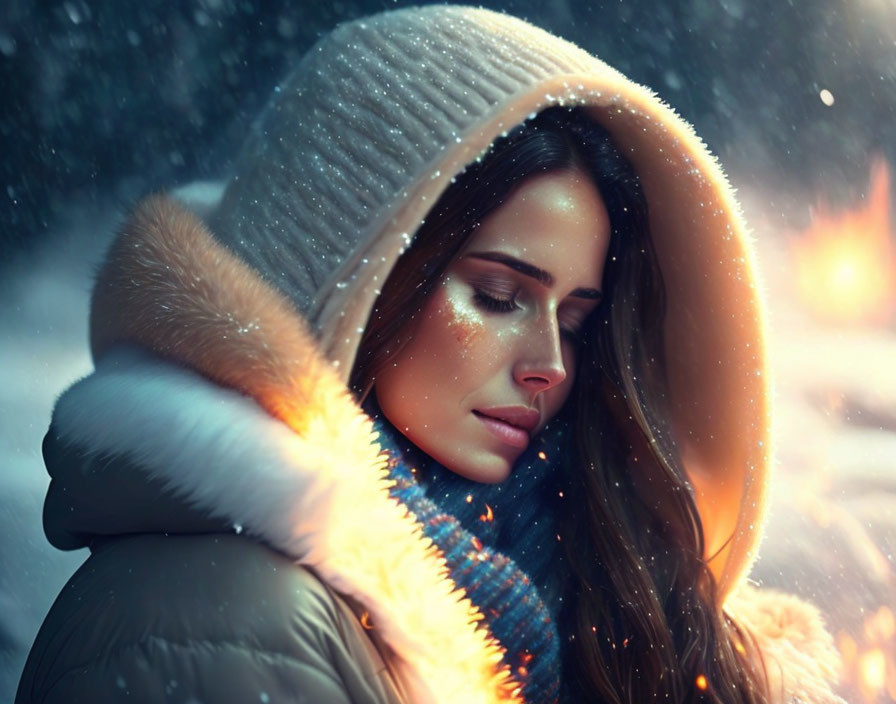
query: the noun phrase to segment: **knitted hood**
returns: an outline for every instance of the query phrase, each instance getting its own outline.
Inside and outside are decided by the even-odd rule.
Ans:
[[[724,595],[750,567],[762,518],[769,456],[769,384],[761,296],[751,245],[731,189],[718,165],[688,125],[650,92],[574,45],[512,16],[469,7],[434,6],[389,12],[343,25],[317,43],[280,87],[246,147],[212,225],[212,232],[284,291],[311,324],[325,354],[347,381],[374,300],[404,247],[452,178],[506,131],[549,105],[584,105],[607,130],[640,177],[650,210],[650,225],[668,294],[667,357],[676,436],[697,495],[713,569]]]
[[[91,314],[91,346],[99,371],[62,396],[54,419],[61,436],[88,438],[93,452],[127,452],[148,467],[153,479],[185,500],[182,509],[215,515],[314,567],[331,585],[365,605],[402,664],[404,683],[413,701],[512,701],[519,696],[498,666],[501,650],[484,629],[469,628],[479,618],[469,601],[456,598],[438,555],[406,513],[389,500],[373,429],[345,388],[363,329],[380,288],[428,211],[453,178],[504,132],[551,105],[582,105],[607,130],[638,173],[648,202],[651,231],[667,289],[666,353],[674,430],[704,523],[709,561],[724,597],[743,579],[754,557],[763,517],[770,452],[769,385],[762,306],[750,241],[725,176],[691,129],[654,95],[574,45],[516,18],[478,8],[437,5],[389,12],[342,25],[318,42],[282,84],[249,138],[221,202],[205,223],[165,197],[147,200],[124,227],[98,277]],[[178,364],[160,367],[119,344],[137,345]],[[122,374],[143,391],[123,402]],[[116,523],[116,530],[135,530],[136,510]],[[228,434],[238,439],[222,449],[218,440]],[[67,524],[66,535],[91,530]],[[194,451],[201,420],[202,452]],[[185,384],[202,392],[186,398]],[[170,412],[168,425],[155,421]]]

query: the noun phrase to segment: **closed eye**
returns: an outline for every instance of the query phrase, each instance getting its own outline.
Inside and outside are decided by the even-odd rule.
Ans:
[[[515,298],[502,298],[494,296],[482,289],[474,288],[474,300],[478,306],[485,310],[490,312],[505,313],[513,311],[517,308]],[[573,344],[578,344],[581,340],[581,331],[578,329],[572,329],[561,326],[560,333],[565,339]]]
[[[517,307],[514,297],[508,299],[496,297],[487,293],[483,290],[478,288],[474,290],[474,300],[480,307],[491,312],[510,312]]]

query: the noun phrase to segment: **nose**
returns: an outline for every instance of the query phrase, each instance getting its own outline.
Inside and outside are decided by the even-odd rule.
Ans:
[[[559,326],[556,319],[544,325],[540,331],[533,331],[533,334],[525,336],[520,340],[521,351],[514,368],[514,378],[523,388],[535,392],[545,391],[558,385],[566,379],[567,373],[563,358]]]

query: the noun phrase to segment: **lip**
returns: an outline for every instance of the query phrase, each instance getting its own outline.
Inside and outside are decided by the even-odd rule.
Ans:
[[[515,406],[511,407],[496,407],[480,409],[475,409],[474,412],[491,417],[525,430],[530,433],[536,428],[540,420],[540,416],[539,412],[533,409],[522,406]]]
[[[473,412],[493,434],[505,443],[516,448],[525,449],[531,440],[531,433],[538,424],[540,416],[536,411],[522,407],[505,407],[481,410],[475,409]]]

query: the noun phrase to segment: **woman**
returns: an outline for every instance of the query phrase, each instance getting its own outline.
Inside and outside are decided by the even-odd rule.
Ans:
[[[18,692],[18,702],[138,700],[381,702],[536,701],[833,701],[831,642],[810,607],[743,587],[762,516],[769,433],[761,312],[748,242],[725,178],[689,129],[654,97],[574,46],[514,18],[475,8],[433,6],[387,13],[341,26],[314,47],[271,102],[208,226],[170,199],[153,197],[137,207],[99,273],[90,315],[96,371],[61,396],[43,450],[52,479],[45,507],[45,530],[58,548],[90,547],[92,554],[56,601],[32,649]]]

